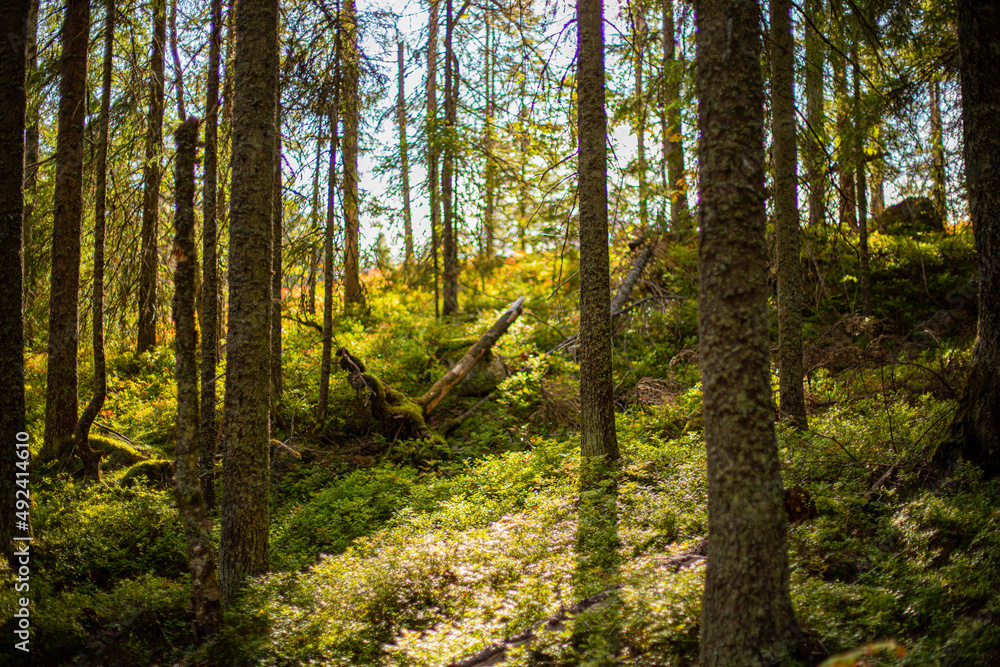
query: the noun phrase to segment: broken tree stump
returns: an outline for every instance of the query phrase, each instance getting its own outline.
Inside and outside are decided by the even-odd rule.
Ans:
[[[364,394],[364,402],[370,406],[371,413],[377,422],[383,435],[392,442],[425,437],[428,431],[420,406],[409,397],[393,388],[367,372],[364,363],[342,347],[336,352],[341,368],[348,373],[348,381],[358,394],[359,398]]]
[[[445,375],[441,378],[421,397],[415,402],[422,407],[424,418],[434,409],[447,394],[465,378],[479,359],[491,348],[523,311],[523,304],[526,297],[519,297],[496,322]]]

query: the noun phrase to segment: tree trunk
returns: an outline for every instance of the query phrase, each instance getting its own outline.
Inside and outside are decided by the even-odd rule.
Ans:
[[[760,6],[751,0],[697,0],[697,86],[700,134],[699,281],[698,312],[709,492],[709,547],[702,611],[700,665],[778,665],[789,651],[797,625],[789,593],[785,514],[771,399],[767,315],[767,259],[765,197],[765,156],[763,147],[764,95],[761,68]]]
[[[881,215],[885,208],[884,181],[884,173],[885,163],[884,158],[879,157],[871,162],[871,174],[872,178],[871,191],[871,200],[870,205],[872,217],[877,219]]]
[[[338,143],[338,120],[337,111],[339,104],[339,84],[334,84],[338,87],[334,97],[334,102],[329,118],[331,136],[328,175],[328,196],[327,219],[324,231],[324,276],[323,343],[317,418],[318,423],[322,424],[325,420],[329,396],[332,350],[333,288],[333,243],[335,216],[336,150]],[[337,60],[335,81],[339,81],[340,59],[339,39],[338,37]]]
[[[995,166],[1000,163],[1000,116],[995,112],[1000,106],[1000,60],[995,56],[1000,50],[1000,3],[959,0],[957,7],[965,166],[970,211],[978,257],[979,289],[978,334],[974,346],[969,378],[947,437],[938,447],[935,458],[940,462],[950,462],[962,457],[982,467],[989,478],[1000,474],[1000,375],[996,371],[1000,364],[1000,273],[995,249],[1000,247],[1000,171]]]
[[[413,260],[413,242],[412,219],[410,200],[408,145],[406,129],[407,122],[404,77],[405,72],[404,63],[404,43],[397,32],[398,68],[397,123],[399,132],[401,171],[401,186],[403,201],[405,263],[410,264]]]
[[[673,0],[663,0],[663,25],[662,34],[664,55],[663,60],[663,86],[664,100],[661,127],[664,161],[664,182],[666,195],[670,201],[670,214],[671,228],[675,230],[688,229],[690,225],[690,216],[687,199],[685,178],[684,155],[680,110],[680,85],[682,73],[681,65],[676,56],[676,42]]]
[[[526,297],[519,297],[487,332],[474,344],[464,356],[416,402],[423,407],[423,413],[425,418],[447,394],[465,378],[482,356],[491,348],[523,311],[523,304]]]
[[[156,284],[158,260],[157,244],[158,240],[158,217],[160,182],[161,178],[160,159],[163,149],[162,128],[164,109],[164,45],[166,34],[165,0],[153,0],[151,7],[153,14],[152,54],[150,64],[150,108],[147,124],[145,159],[143,170],[143,210],[141,236],[141,261],[140,266],[137,353],[141,354],[156,346]]]
[[[639,221],[641,233],[647,233],[649,224],[648,207],[647,165],[645,151],[645,136],[647,119],[643,76],[644,72],[645,46],[647,31],[646,21],[642,3],[632,3],[631,9],[634,21],[633,34],[633,49],[635,61],[635,87],[636,119],[635,133],[637,138],[638,203],[639,207]]]
[[[42,461],[65,457],[77,420],[78,411],[77,400],[78,304],[80,264],[85,109],[90,13],[89,0],[68,0],[62,34],[62,50],[54,199],[55,214],[53,223],[45,425],[44,443],[39,457]]]
[[[195,318],[195,276],[197,261],[194,227],[194,182],[199,122],[193,117],[181,124],[175,135],[177,151],[175,157],[175,225],[174,254],[177,258],[174,280],[173,318],[175,329],[175,368],[177,391],[175,494],[186,537],[194,618],[194,635],[196,641],[215,634],[221,624],[220,594],[211,539],[211,520],[208,516],[199,478],[199,437],[198,372],[196,354],[198,336]]]
[[[580,331],[579,337],[581,430],[581,454],[586,457],[602,457],[607,461],[617,460],[619,456],[615,426],[611,361],[610,284],[608,244],[607,168],[603,14],[601,0],[580,0],[577,7],[578,39],[577,89],[579,153],[580,259]]]
[[[112,64],[116,9],[114,0],[107,0],[105,36],[102,70],[102,93],[97,148],[92,296],[92,328],[94,359],[94,393],[77,423],[73,437],[75,446],[83,464],[85,479],[96,481],[100,480],[99,457],[89,446],[89,433],[92,425],[103,406],[107,395],[107,383],[104,335],[104,282],[108,137],[110,117],[110,101],[112,81]]]
[[[209,55],[204,136],[203,231],[203,299],[201,353],[201,416],[199,432],[199,473],[202,495],[207,509],[214,509],[216,504],[214,476],[217,433],[216,416],[216,374],[218,358],[218,330],[215,324],[219,316],[217,240],[218,143],[219,71],[221,50],[222,0],[211,0]]]
[[[454,28],[458,17],[453,15],[453,0],[446,0],[445,69],[445,131],[446,139],[443,159],[442,176],[443,222],[442,234],[443,250],[443,277],[442,314],[446,316],[456,313],[458,309],[458,288],[457,231],[455,221],[453,184],[454,176],[458,86],[456,67],[457,63],[453,43]]]
[[[830,11],[840,22],[839,37],[834,37],[836,49],[831,49],[831,54],[837,122],[838,147],[836,157],[836,165],[838,180],[839,224],[847,226],[850,231],[857,231],[857,223],[854,184],[854,159],[852,153],[854,142],[854,132],[851,121],[850,97],[847,78],[846,58],[842,54],[848,50],[848,43],[843,33],[850,30],[844,23],[846,15],[840,0],[834,0]]]
[[[4,443],[0,451],[0,549],[13,568],[13,539],[16,534],[28,535],[27,523],[15,524],[15,499],[18,480],[27,479],[28,471],[17,468],[19,446],[14,443],[28,442],[25,430],[24,347],[22,308],[22,226],[25,214],[23,183],[25,172],[26,76],[28,59],[27,39],[13,39],[21,35],[11,35],[11,39],[0,40],[0,90],[3,96],[0,106],[0,435]],[[32,29],[29,19],[30,7],[29,0],[0,0],[0,13],[14,26],[23,26],[26,32]]]
[[[823,22],[824,0],[806,0],[805,43],[805,75],[807,128],[806,135],[806,180],[808,191],[809,226],[818,229],[823,225],[825,218],[827,176],[825,172],[826,158],[824,147],[826,138],[824,105],[825,101],[824,88],[825,47],[820,32]]]
[[[169,20],[170,40],[170,45],[174,71],[174,80],[179,119],[183,122],[187,118],[185,104],[183,81],[183,75],[177,41],[177,31],[176,24],[177,6],[178,0],[172,0]]]
[[[344,75],[342,99],[344,117],[343,156],[343,193],[342,198],[345,235],[344,280],[344,306],[364,307],[365,301],[359,274],[359,209],[358,186],[358,129],[360,109],[359,90],[360,65],[355,0],[344,0],[343,21],[343,36],[346,41],[342,50]]]
[[[319,221],[321,213],[320,206],[320,177],[324,135],[322,129],[322,116],[317,131],[317,140],[316,163],[314,173],[311,218],[311,236],[318,234],[320,230]],[[323,246],[314,239],[311,243],[310,255],[306,277],[307,285],[303,297],[309,301],[302,308],[311,315],[315,313],[315,297],[317,277],[317,270]]]
[[[869,317],[872,313],[871,277],[868,242],[867,215],[867,200],[865,166],[866,160],[864,147],[867,130],[867,121],[865,117],[861,97],[860,80],[861,76],[858,49],[860,38],[860,22],[856,27],[857,33],[852,43],[854,102],[854,116],[855,138],[853,150],[855,161],[856,187],[859,241],[858,246],[861,301],[863,317]]]
[[[780,410],[782,416],[803,429],[807,424],[803,385],[802,308],[802,271],[800,255],[800,235],[797,199],[797,161],[794,83],[794,40],[789,13],[791,8],[789,0],[770,0],[772,54],[772,149],[774,164],[774,204],[777,238],[777,272],[779,347],[778,353]]]
[[[281,168],[282,164],[281,152],[282,148],[281,126],[280,81],[277,96],[279,100],[275,115],[275,141],[273,186],[271,256],[272,263],[270,281],[271,292],[270,327],[270,393],[272,409],[276,409],[281,402],[283,388],[282,373],[282,326],[281,322],[282,302],[282,245],[283,223],[283,189]]]
[[[269,434],[268,410],[269,372],[269,322],[273,187],[274,115],[277,92],[276,79],[278,10],[278,0],[242,0],[237,4],[233,126],[233,163],[230,230],[228,347],[225,400],[225,454],[223,464],[222,524],[219,568],[223,601],[228,607],[237,598],[246,578],[264,573],[268,566]]]
[[[39,0],[30,0],[26,27],[27,47],[27,72],[26,95],[29,103],[26,107],[24,162],[24,211],[22,237],[23,259],[22,282],[22,307],[24,344],[28,349],[34,346],[35,330],[34,323],[30,315],[33,298],[38,279],[37,275],[43,254],[41,240],[35,242],[40,230],[36,223],[38,162],[39,158],[39,137],[40,131],[38,102],[29,104],[41,96],[33,94],[40,89],[40,76],[37,64],[37,36]]]
[[[494,158],[495,145],[494,138],[494,121],[496,113],[495,82],[496,57],[493,51],[496,47],[496,30],[492,27],[491,12],[488,12],[485,19],[486,25],[486,48],[485,52],[486,64],[485,80],[486,92],[486,108],[484,147],[486,154],[486,161],[484,178],[485,182],[484,245],[484,256],[486,260],[491,260],[495,253],[496,205],[496,162]]]
[[[439,261],[438,257],[439,245],[438,231],[440,224],[440,209],[438,161],[439,150],[438,143],[437,80],[437,45],[439,0],[429,0],[429,9],[426,92],[427,96],[427,154],[429,199],[431,228],[431,244],[434,290],[435,318],[440,316],[439,273]]]
[[[947,191],[946,168],[943,141],[940,96],[940,80],[934,79],[930,84],[930,131],[932,162],[932,199],[937,210],[943,220],[947,220]]]

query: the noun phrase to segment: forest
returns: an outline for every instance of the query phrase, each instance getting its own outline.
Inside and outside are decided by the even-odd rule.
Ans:
[[[332,665],[369,667],[1000,666],[1000,3],[996,0],[362,0],[0,0],[0,665]]]

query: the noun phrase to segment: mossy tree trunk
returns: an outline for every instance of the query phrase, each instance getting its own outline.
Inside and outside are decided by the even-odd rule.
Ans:
[[[269,428],[269,334],[270,280],[274,167],[275,109],[277,90],[278,0],[242,0],[237,4],[233,128],[233,160],[230,232],[228,346],[225,400],[225,450],[223,469],[222,523],[219,568],[223,604],[232,605],[248,577],[265,573],[268,564]]]
[[[4,443],[0,450],[0,552],[9,560],[13,554],[13,539],[15,532],[15,502],[18,458],[15,443],[22,441],[17,435],[25,432],[24,351],[22,304],[23,263],[22,256],[22,226],[25,213],[23,183],[25,171],[25,154],[27,35],[11,34],[16,38],[0,40],[0,87],[3,96],[0,105],[0,437]],[[28,0],[0,0],[0,15],[6,16],[11,26],[23,26],[25,31],[32,29],[29,20],[30,4]]]
[[[80,417],[73,436],[75,448],[83,463],[85,479],[97,481],[100,477],[99,462],[101,457],[90,447],[89,440],[90,429],[105,402],[107,391],[106,359],[104,340],[104,270],[108,139],[110,116],[110,101],[112,81],[112,63],[116,9],[114,0],[107,0],[104,48],[102,67],[102,92],[97,149],[92,296],[92,334],[94,358],[94,393]]]
[[[40,457],[43,461],[65,456],[77,423],[78,410],[77,398],[78,306],[80,274],[81,229],[83,198],[83,161],[85,149],[84,127],[90,18],[90,0],[67,0],[61,37],[62,45],[54,201],[55,213],[53,222],[45,424],[44,442]]]
[[[343,194],[342,198],[344,223],[344,308],[352,306],[364,307],[365,302],[360,276],[359,236],[360,232],[358,184],[358,128],[360,117],[360,92],[359,88],[360,64],[356,10],[354,0],[345,0],[341,23],[343,44],[341,50],[343,80],[341,94],[343,109]]]
[[[936,77],[929,83],[930,125],[930,133],[932,160],[931,168],[932,176],[932,199],[937,210],[943,220],[947,220],[946,171],[941,113],[940,90],[940,81]]]
[[[153,0],[150,6],[153,14],[152,47],[150,66],[150,106],[147,124],[144,167],[143,172],[143,207],[141,235],[137,353],[141,354],[156,346],[156,282],[158,262],[158,216],[161,175],[160,157],[163,151],[162,127],[164,111],[164,51],[166,36],[166,11],[165,0]]]
[[[208,509],[214,509],[216,504],[214,477],[217,431],[216,418],[216,373],[218,358],[218,331],[215,323],[218,319],[218,285],[217,232],[219,71],[221,50],[222,0],[211,0],[211,9],[206,109],[204,133],[203,234],[203,252],[202,263],[203,289],[201,355],[201,382],[199,466],[200,483],[205,504]]]
[[[802,303],[802,270],[800,256],[800,229],[797,196],[797,174],[796,117],[794,93],[794,40],[789,13],[791,9],[790,0],[770,0],[771,59],[772,149],[774,165],[774,204],[777,238],[777,275],[779,342],[778,357],[780,410],[783,418],[804,429],[807,423],[803,384]]]
[[[1000,245],[1000,151],[1000,46],[1000,1],[959,0],[957,4],[965,166],[970,210],[978,258],[979,288],[978,331],[968,380],[947,438],[937,447],[936,460],[946,463],[962,457],[982,467],[988,476],[1000,475],[1000,375],[996,372],[1000,364],[1000,263],[996,252]]]
[[[603,11],[601,0],[580,0],[577,7],[578,37],[577,87],[579,160],[580,252],[580,327],[579,339],[581,430],[581,454],[587,457],[602,457],[610,461],[619,458],[613,407],[607,193],[607,167]]]
[[[440,316],[439,273],[439,249],[440,205],[438,160],[439,156],[438,135],[437,68],[439,17],[439,0],[429,0],[426,95],[427,99],[427,179],[429,194],[432,263],[435,317]]]
[[[709,533],[708,560],[702,610],[700,664],[706,667],[741,665],[777,665],[789,652],[797,625],[789,593],[785,514],[771,399],[767,315],[767,261],[765,197],[764,108],[758,4],[750,0],[697,0],[697,87],[700,130],[699,285],[698,314],[709,488]]]
[[[211,540],[211,520],[208,516],[201,487],[199,469],[199,441],[198,370],[196,356],[198,337],[195,316],[195,277],[197,262],[194,227],[194,182],[199,122],[193,117],[181,124],[175,135],[177,149],[174,161],[175,224],[174,255],[177,259],[174,280],[173,318],[175,329],[175,372],[177,387],[177,404],[175,466],[175,492],[186,538],[194,618],[194,633],[196,641],[215,634],[221,623],[220,595]]]

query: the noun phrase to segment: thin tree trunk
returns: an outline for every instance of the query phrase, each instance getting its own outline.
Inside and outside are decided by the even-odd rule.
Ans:
[[[602,457],[607,461],[617,460],[619,456],[615,426],[611,361],[610,285],[608,244],[607,167],[603,14],[600,0],[582,0],[578,3],[577,14],[579,40],[577,72],[577,88],[579,151],[580,260],[580,332],[579,336],[581,435],[581,454],[586,457]]]
[[[978,258],[979,297],[978,328],[968,380],[948,435],[938,447],[935,457],[941,463],[952,463],[960,456],[980,466],[989,478],[1000,474],[1000,376],[996,371],[1000,364],[1000,272],[996,252],[1000,245],[1000,171],[995,166],[1000,163],[1000,116],[995,112],[1000,106],[1000,60],[995,56],[1000,50],[1000,7],[996,1],[958,0],[957,5],[957,23],[960,60],[965,168],[970,211]]]
[[[52,248],[45,425],[44,443],[40,456],[42,461],[65,457],[77,422],[78,411],[77,400],[78,303],[80,273],[80,238],[83,203],[82,199],[85,107],[90,16],[89,0],[67,0],[62,36],[62,50],[54,199],[55,209],[52,237]]]
[[[323,151],[323,143],[324,135],[322,131],[322,119],[320,119],[317,141],[317,155],[314,173],[311,222],[312,234],[318,234],[320,229],[319,223],[320,211],[320,185],[321,158]],[[307,277],[307,302],[304,309],[310,314],[315,314],[316,285],[317,281],[317,270],[322,250],[322,244],[312,240]]]
[[[690,216],[687,199],[685,179],[684,154],[680,112],[680,91],[681,69],[676,54],[676,32],[674,16],[674,0],[662,0],[663,20],[662,34],[664,55],[663,60],[663,83],[662,88],[664,99],[661,120],[662,148],[664,159],[664,186],[666,195],[670,202],[670,214],[671,228],[675,230],[687,230],[690,226]]]
[[[410,264],[413,260],[413,242],[412,219],[410,200],[408,145],[406,130],[407,123],[404,78],[404,43],[397,32],[398,70],[397,121],[399,133],[399,144],[401,167],[401,186],[403,201],[405,263]]]
[[[485,51],[486,65],[485,77],[486,93],[486,109],[484,146],[486,154],[486,161],[484,178],[485,182],[484,247],[484,256],[486,260],[491,260],[495,253],[496,205],[496,162],[494,158],[494,122],[496,111],[495,71],[496,67],[496,57],[493,51],[496,47],[496,30],[492,27],[491,12],[488,12],[485,19],[486,25],[486,47]]]
[[[636,119],[635,132],[637,139],[637,155],[639,222],[643,234],[647,231],[649,222],[648,205],[647,167],[645,145],[645,137],[647,120],[643,77],[644,72],[645,47],[647,28],[642,2],[636,2],[631,5],[634,20],[633,39],[633,53],[635,60],[635,73],[634,89],[636,108]]]
[[[359,91],[360,65],[355,0],[344,0],[343,24],[343,38],[347,41],[343,46],[344,78],[342,96],[344,119],[343,152],[343,194],[342,198],[345,236],[344,255],[344,305],[363,307],[365,300],[360,279],[359,234],[358,159],[358,129],[360,108]]]
[[[867,219],[867,200],[865,166],[866,160],[864,147],[867,130],[867,123],[862,103],[860,84],[861,77],[858,48],[860,37],[860,24],[856,28],[858,32],[852,43],[854,103],[854,115],[855,139],[854,146],[858,224],[859,242],[858,246],[861,300],[863,317],[869,317],[872,313],[871,276],[869,257]]]
[[[183,122],[186,118],[186,114],[183,83],[183,76],[178,47],[176,21],[178,0],[172,0],[170,18],[169,16],[170,45],[174,71],[174,79],[179,119]]]
[[[331,138],[328,177],[328,196],[327,219],[324,231],[324,295],[323,318],[323,340],[317,421],[321,424],[325,421],[329,396],[332,350],[333,298],[333,243],[335,216],[336,151],[338,143],[338,131],[339,83],[334,98],[334,102],[329,118]],[[339,47],[338,50],[335,81],[339,81]]]
[[[824,0],[806,0],[805,43],[805,75],[807,128],[806,135],[806,180],[808,191],[809,227],[820,228],[824,222],[827,181],[825,170],[826,159],[824,148],[826,134],[825,130],[824,61],[825,48],[817,28],[823,25]]]
[[[848,44],[843,33],[848,30],[844,23],[846,19],[841,0],[833,0],[830,13],[840,21],[840,37],[835,38],[837,49],[833,49],[831,53],[837,121],[838,149],[836,155],[836,165],[838,180],[839,224],[847,226],[850,231],[857,231],[857,224],[854,179],[854,159],[852,153],[854,142],[854,132],[851,121],[850,95],[848,87],[846,60],[843,54]]]
[[[209,64],[206,97],[206,115],[204,133],[203,234],[203,301],[201,351],[201,416],[199,432],[199,473],[201,490],[206,508],[212,511],[216,504],[214,474],[217,434],[216,415],[216,373],[218,358],[218,329],[215,324],[219,316],[217,247],[218,243],[217,206],[218,178],[218,135],[219,71],[221,51],[222,0],[212,0],[209,45]]]
[[[166,37],[166,27],[165,0],[152,0],[151,7],[153,18],[152,51],[150,66],[150,107],[147,125],[144,168],[143,173],[143,210],[141,236],[141,262],[140,267],[137,353],[141,354],[156,346],[156,284],[158,260],[158,215],[161,174],[160,157],[163,151],[162,127],[164,110],[164,45]]]
[[[270,393],[272,409],[276,409],[281,403],[283,387],[282,372],[282,325],[281,321],[282,303],[282,245],[284,204],[283,203],[282,160],[281,154],[282,148],[281,126],[282,116],[282,109],[280,101],[280,81],[277,94],[278,100],[275,116],[275,137],[272,226],[272,244],[270,332]]]
[[[798,626],[790,599],[785,514],[771,396],[767,320],[767,247],[765,236],[764,86],[761,77],[760,5],[752,0],[696,0],[697,42],[697,87],[701,139],[699,143],[699,281],[698,312],[706,445],[708,460],[709,543],[701,622],[700,663],[703,667],[779,664],[788,653]]]
[[[103,406],[107,395],[107,382],[104,334],[104,281],[108,139],[110,116],[110,101],[112,81],[112,64],[116,9],[114,0],[108,0],[102,68],[102,93],[97,148],[95,200],[94,247],[92,289],[92,328],[94,359],[94,394],[81,415],[74,432],[74,443],[83,464],[85,479],[96,481],[100,480],[99,457],[89,446],[89,433],[93,423]]]
[[[222,524],[219,569],[223,603],[228,606],[234,602],[248,577],[264,573],[268,566],[269,435],[268,409],[269,375],[269,317],[273,190],[274,112],[277,94],[278,0],[241,0],[237,5],[233,125],[232,192],[230,229],[228,346],[225,399],[226,454],[223,461]]]
[[[878,220],[885,208],[884,181],[884,175],[885,163],[884,158],[879,157],[871,162],[871,174],[872,178],[871,191],[871,200],[870,205],[872,217]]]
[[[527,93],[526,86],[526,77],[521,77],[519,95],[521,102],[518,118],[519,135],[516,139],[519,149],[518,163],[519,169],[519,176],[517,186],[517,238],[518,246],[521,252],[526,252],[528,219],[527,214],[528,187],[527,180],[527,156],[530,145],[527,127],[529,119],[529,110],[525,101]],[[521,47],[526,48],[523,41]]]
[[[194,622],[194,638],[198,641],[214,634],[221,625],[220,595],[211,540],[211,520],[208,516],[199,478],[199,423],[198,372],[196,353],[198,337],[195,316],[195,277],[197,262],[194,227],[194,190],[195,164],[198,139],[198,120],[193,118],[182,123],[176,133],[175,178],[174,194],[176,199],[174,253],[178,257],[174,279],[173,319],[175,328],[175,369],[177,388],[176,446],[175,453],[175,494],[186,537]]]
[[[794,40],[789,13],[791,8],[789,0],[770,0],[772,60],[772,126],[775,194],[774,199],[777,239],[777,271],[779,348],[778,352],[780,412],[782,417],[805,429],[807,422],[803,383],[804,374],[802,338],[802,271],[800,255],[800,235],[797,196],[797,160],[794,82]]]
[[[438,159],[439,154],[438,139],[437,82],[437,45],[439,0],[429,0],[429,9],[426,94],[427,92],[427,152],[429,197],[431,226],[431,244],[434,290],[435,317],[440,317],[439,272],[439,241],[438,232],[440,224],[440,209]]]
[[[453,184],[454,174],[458,85],[456,68],[457,64],[453,43],[455,23],[459,17],[453,15],[453,0],[446,0],[445,65],[445,129],[446,139],[442,170],[443,223],[442,233],[443,251],[443,276],[442,315],[446,316],[456,313],[458,309],[458,288],[457,231],[455,221]]]
[[[942,128],[939,80],[935,79],[930,83],[930,131],[932,162],[932,198],[936,209],[943,219],[947,219],[947,180]]]
[[[25,176],[25,131],[27,102],[26,75],[29,57],[26,39],[2,39],[0,43],[0,90],[3,96],[0,106],[0,435],[4,443],[0,450],[0,551],[13,567],[14,536],[28,536],[27,520],[17,524],[15,499],[19,481],[28,478],[27,466],[21,471],[17,466],[19,451],[27,451],[24,381],[24,343],[22,305],[22,227],[26,212],[22,186]],[[31,9],[29,0],[0,0],[0,15],[6,16],[11,26],[23,26],[26,32],[33,29],[29,17]]]

